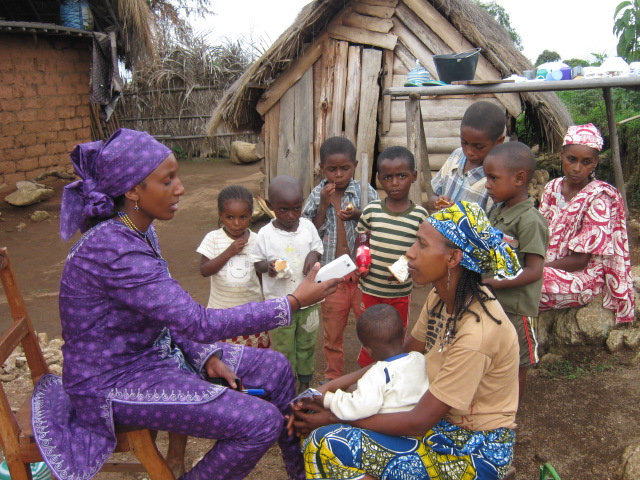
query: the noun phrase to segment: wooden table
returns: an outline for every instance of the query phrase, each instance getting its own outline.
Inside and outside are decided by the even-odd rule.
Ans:
[[[394,97],[409,97],[406,103],[407,119],[407,134],[408,148],[415,154],[417,166],[422,172],[426,190],[428,195],[432,194],[429,178],[424,172],[430,172],[419,98],[424,97],[446,95],[467,95],[491,93],[510,93],[597,89],[602,89],[607,115],[615,183],[625,202],[625,208],[627,208],[626,189],[622,173],[614,106],[612,101],[611,88],[640,89],[640,76],[628,77],[602,77],[560,81],[531,81],[511,83],[502,83],[487,85],[453,85],[426,87],[391,87],[384,90],[382,94]],[[418,192],[413,192],[412,199],[421,198],[421,193],[418,186]]]

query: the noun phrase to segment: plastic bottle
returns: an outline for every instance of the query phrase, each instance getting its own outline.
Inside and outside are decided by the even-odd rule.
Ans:
[[[366,272],[371,264],[371,254],[369,244],[369,232],[359,233],[357,238],[356,261],[357,269],[360,274]]]

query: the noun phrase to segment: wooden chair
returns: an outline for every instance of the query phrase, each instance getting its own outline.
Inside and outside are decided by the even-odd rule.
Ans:
[[[28,364],[33,384],[41,377],[49,372],[35,332],[25,308],[23,297],[16,282],[15,275],[6,248],[0,248],[0,277],[13,319],[11,324],[0,337],[0,365],[4,363],[17,346],[21,343]],[[0,441],[12,480],[33,480],[29,464],[43,460],[33,435],[31,420],[31,395],[15,414],[11,408],[5,391],[0,381]],[[158,450],[154,440],[156,433],[144,428],[132,427],[120,428],[116,427],[117,439],[116,452],[132,451],[140,463],[117,462],[109,462],[103,467],[103,471],[146,471],[152,480],[175,480],[172,470]],[[184,448],[182,448],[182,458],[176,459],[174,455],[172,468],[179,470],[183,463]],[[176,437],[182,442],[186,437],[181,435]]]

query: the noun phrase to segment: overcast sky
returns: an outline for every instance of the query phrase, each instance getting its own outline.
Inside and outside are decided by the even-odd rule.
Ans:
[[[510,15],[512,27],[521,35],[525,55],[534,62],[539,54],[546,49],[558,52],[563,59],[578,58],[593,60],[591,53],[605,53],[609,56],[616,56],[617,38],[612,34],[614,9],[623,0],[496,0]],[[211,0],[211,8],[218,15],[204,22],[198,22],[196,29],[212,30],[212,38],[224,37],[237,38],[241,36],[262,39],[262,43],[268,46],[291,24],[302,7],[306,4],[308,0]]]

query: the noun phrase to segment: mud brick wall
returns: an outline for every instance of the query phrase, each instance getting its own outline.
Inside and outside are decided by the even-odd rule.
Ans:
[[[83,37],[68,38],[42,35],[16,34],[0,34],[0,190],[14,189],[16,181],[29,180],[46,171],[60,170],[72,171],[69,154],[76,144],[91,141],[89,96],[90,40]]]

